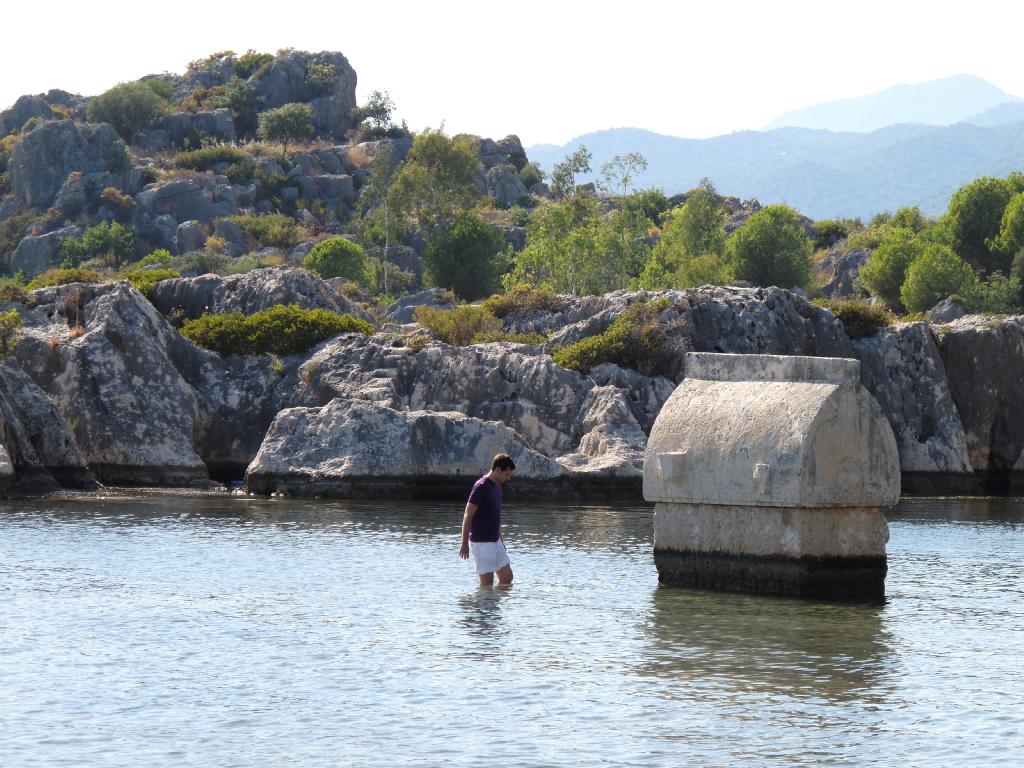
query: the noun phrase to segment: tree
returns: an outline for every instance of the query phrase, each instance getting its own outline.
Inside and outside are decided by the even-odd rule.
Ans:
[[[555,164],[551,174],[551,192],[558,197],[565,197],[575,194],[575,176],[580,173],[587,173],[591,171],[590,162],[592,155],[585,145],[581,145],[560,163]]]
[[[900,303],[900,294],[909,265],[924,252],[926,244],[913,230],[904,228],[889,229],[883,239],[872,253],[860,271],[860,279],[873,295],[878,296],[891,307],[898,307]]]
[[[1024,247],[1024,191],[1012,197],[1006,207],[1002,217],[998,236],[991,243],[992,250],[999,255],[1001,261],[1013,261],[1015,257]]]
[[[425,234],[429,236],[443,229],[463,210],[471,205],[482,193],[478,172],[477,152],[474,140],[469,136],[448,137],[441,130],[433,131],[428,129],[415,138],[407,158],[396,174],[389,192],[391,209],[415,219]]]
[[[361,285],[367,285],[367,259],[364,249],[359,245],[339,236],[328,238],[316,244],[304,258],[303,265],[306,269],[315,273],[325,279],[336,277],[341,277]]]
[[[952,238],[953,249],[960,257],[989,272],[999,269],[1005,272],[1010,265],[1009,260],[989,248],[991,241],[998,237],[1004,212],[1014,193],[1014,188],[1008,180],[991,177],[982,177],[958,189],[951,197],[947,212]]]
[[[504,239],[501,232],[475,214],[464,212],[457,217],[452,224],[434,238],[424,254],[425,282],[430,285],[450,289],[463,299],[472,300],[488,296],[499,287],[499,277],[504,262],[500,257],[504,247]]]
[[[399,162],[394,147],[391,143],[386,143],[379,147],[372,161],[368,183],[364,188],[360,199],[366,206],[376,206],[375,211],[379,211],[382,219],[381,228],[384,241],[384,249],[381,261],[381,266],[383,273],[383,289],[385,294],[389,294],[388,267],[388,256],[391,236],[395,223],[390,210],[389,191],[399,167]]]
[[[313,131],[313,110],[308,104],[296,103],[290,103],[276,109],[271,109],[260,114],[258,118],[258,134],[263,140],[273,142],[280,141],[283,145],[283,154],[287,157],[287,146],[292,141],[301,141],[309,138]]]
[[[368,97],[364,104],[353,109],[352,118],[353,124],[357,126],[367,124],[374,133],[385,133],[390,126],[395,106],[387,91],[374,90]]]
[[[609,161],[603,164],[601,168],[603,182],[602,187],[613,194],[617,193],[623,196],[627,195],[634,178],[639,173],[646,171],[648,164],[646,158],[638,152],[630,152],[623,155],[616,155]]]
[[[170,106],[152,87],[141,81],[120,84],[93,98],[89,103],[87,109],[87,119],[91,122],[106,122],[111,124],[117,132],[126,142],[131,143],[139,133],[147,128],[159,117],[170,112]]]
[[[977,280],[969,264],[947,246],[935,244],[929,244],[907,269],[906,278],[900,293],[902,303],[910,312],[922,312],[928,310],[944,298],[956,294],[961,295],[969,293],[974,290]]]
[[[809,283],[812,244],[794,210],[784,205],[770,205],[754,213],[747,222],[730,236],[727,242],[728,258],[736,279],[749,281],[759,286],[804,287]]]

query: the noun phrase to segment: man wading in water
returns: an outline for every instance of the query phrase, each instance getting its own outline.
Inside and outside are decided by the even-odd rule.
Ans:
[[[513,575],[501,533],[501,523],[502,485],[511,479],[515,466],[511,457],[503,453],[494,457],[490,471],[475,483],[467,502],[462,525],[460,555],[461,559],[467,559],[472,551],[481,586],[491,586],[496,572],[500,587],[512,584]]]

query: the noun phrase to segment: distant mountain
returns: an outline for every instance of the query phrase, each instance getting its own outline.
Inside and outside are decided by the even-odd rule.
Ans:
[[[963,121],[976,125],[986,127],[996,127],[1016,122],[1024,121],[1024,101],[1015,101],[1000,104],[976,115],[971,116]]]
[[[982,175],[1004,176],[1015,170],[1024,170],[1024,121],[990,128],[964,123],[949,126],[895,125],[869,133],[839,132],[798,128],[742,132],[706,139],[683,139],[630,128],[606,130],[578,137],[564,146],[538,145],[527,148],[527,155],[547,170],[583,143],[593,154],[591,179],[597,177],[601,164],[616,155],[638,150],[649,161],[649,170],[637,179],[636,185],[660,187],[668,194],[690,190],[704,177],[709,177],[722,194],[758,199],[762,203],[788,203],[812,218],[855,216],[866,217],[912,204],[933,215],[945,211],[952,191]]]
[[[897,85],[876,93],[861,97],[826,102],[782,114],[764,126],[765,130],[787,127],[797,127],[838,131],[870,132],[890,125],[905,123],[916,123],[945,126],[960,122],[999,105],[1020,100],[982,79],[971,75],[957,75],[952,77],[911,85]]]

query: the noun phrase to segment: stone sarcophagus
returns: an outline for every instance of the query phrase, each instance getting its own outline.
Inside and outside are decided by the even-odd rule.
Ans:
[[[690,353],[686,362],[686,377],[663,407],[653,427],[645,454],[644,497],[655,502],[654,554],[660,582],[709,589],[783,594],[828,599],[881,599],[884,595],[888,530],[883,510],[899,501],[900,469],[896,441],[882,410],[859,382],[859,361],[849,359]]]

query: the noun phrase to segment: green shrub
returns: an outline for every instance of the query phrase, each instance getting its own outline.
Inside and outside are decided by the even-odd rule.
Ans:
[[[61,245],[60,254],[63,260],[62,266],[66,268],[77,268],[82,262],[94,259],[103,259],[109,266],[114,266],[130,259],[135,247],[134,230],[117,222],[103,222],[86,230],[80,240],[72,237],[64,238]]]
[[[268,214],[259,216],[251,215],[239,215],[226,218],[239,226],[246,238],[248,247],[253,250],[268,246],[283,248],[293,248],[298,241],[298,231],[295,221],[289,217],[282,214]]]
[[[230,257],[221,254],[206,252],[194,252],[173,258],[169,267],[186,276],[193,276],[205,274],[226,274],[230,268],[232,260]]]
[[[838,242],[849,235],[850,231],[850,221],[842,219],[827,219],[814,222],[813,228],[815,236],[814,247],[816,249],[830,248]]]
[[[519,172],[520,179],[527,189],[544,180],[542,173],[537,165],[531,163],[524,166]]]
[[[881,232],[881,239],[860,271],[860,280],[872,293],[885,301],[889,306],[898,307],[900,299],[900,290],[906,278],[906,272],[912,262],[924,252],[926,244],[919,236],[910,229],[885,227]]]
[[[368,258],[367,279],[370,289],[375,296],[387,295],[396,296],[405,295],[413,292],[418,281],[414,272],[404,270],[393,263],[371,257]]]
[[[233,163],[224,170],[224,175],[234,184],[243,184],[256,175],[256,169],[254,165],[247,161]]]
[[[174,165],[179,168],[183,168],[198,171],[206,171],[223,162],[234,164],[242,163],[248,159],[246,154],[236,147],[224,144],[219,144],[200,149],[180,152],[174,158]]]
[[[428,306],[418,306],[414,312],[415,321],[429,330],[439,339],[453,346],[464,346],[472,343],[475,338],[502,332],[503,323],[482,305],[463,305],[450,309],[440,309]]]
[[[926,311],[943,299],[954,294],[966,294],[974,288],[977,280],[969,264],[961,258],[948,246],[933,244],[926,247],[923,253],[911,263],[906,273],[906,278],[901,290],[901,301],[908,311]]]
[[[60,268],[58,269],[51,269],[35,277],[27,286],[28,290],[35,290],[41,288],[79,282],[86,283],[96,283],[101,282],[102,278],[95,270],[76,268]]]
[[[27,303],[28,297],[25,286],[15,279],[3,278],[0,281],[0,302],[6,302]]]
[[[260,53],[250,48],[246,53],[235,59],[234,66],[234,74],[241,79],[247,79],[258,70],[265,65],[273,61],[274,55],[267,53]]]
[[[1012,314],[1018,311],[1021,303],[1021,280],[1016,276],[1004,277],[1001,272],[996,271],[985,280],[978,280],[963,296],[965,308],[971,313]]]
[[[182,335],[198,345],[225,355],[235,354],[246,355],[267,354],[284,355],[301,353],[323,340],[341,333],[354,332],[369,334],[374,330],[369,323],[346,315],[339,315],[323,309],[304,310],[294,305],[278,305],[246,317],[240,313],[206,314],[197,319],[186,321],[181,330]]]
[[[647,376],[668,374],[670,361],[665,330],[657,322],[657,317],[671,305],[667,298],[650,302],[639,302],[630,306],[601,334],[587,338],[569,346],[556,350],[552,357],[557,364],[587,374],[595,366],[608,362],[634,369]]]
[[[848,336],[852,339],[858,339],[870,336],[895,322],[895,316],[882,306],[863,299],[853,298],[828,300],[820,299],[812,302],[829,310],[841,321]]]
[[[18,312],[13,309],[0,314],[0,359],[9,356],[13,351],[17,343],[19,333],[24,324]]]
[[[100,199],[101,203],[112,211],[118,219],[125,219],[129,217],[134,213],[136,206],[134,198],[129,195],[123,193],[113,187],[107,187],[100,193]]]
[[[154,296],[154,289],[156,284],[164,280],[182,277],[180,273],[170,269],[154,269],[150,270],[139,269],[126,272],[121,276],[148,299],[152,301]]]
[[[87,108],[87,117],[90,122],[109,122],[122,138],[130,142],[142,131],[149,127],[156,119],[171,110],[169,104],[146,83],[136,81],[119,85],[91,99]]]
[[[499,277],[505,265],[503,257],[504,238],[500,231],[478,216],[468,212],[463,212],[431,241],[424,254],[424,280],[427,285],[451,289],[460,297],[471,300],[487,296],[500,286]]]
[[[562,301],[552,290],[544,286],[536,286],[528,284],[519,284],[509,288],[504,294],[495,294],[484,301],[482,305],[500,319],[513,314],[529,314],[537,312],[558,312],[562,306]]]
[[[340,236],[328,238],[316,244],[303,259],[303,267],[325,279],[341,277],[364,286],[368,285],[367,258],[364,249],[358,244]]]
[[[148,266],[159,265],[169,268],[173,257],[167,249],[156,249],[132,265],[135,268],[140,268]]]

